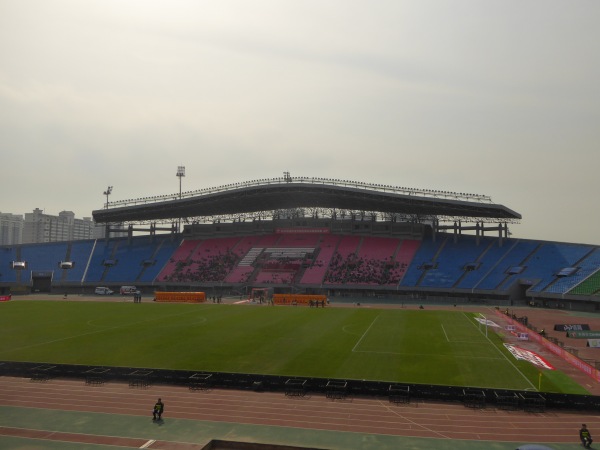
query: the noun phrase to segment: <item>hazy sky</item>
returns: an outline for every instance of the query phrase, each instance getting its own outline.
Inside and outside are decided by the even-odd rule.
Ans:
[[[512,226],[513,237],[600,244],[600,0],[459,0],[363,0],[180,1],[174,0],[0,0],[0,211],[21,214],[40,208],[52,215],[70,209],[79,219],[104,206],[106,186],[114,186],[110,201],[178,192],[177,165],[186,165],[183,191],[282,175],[328,177],[401,186],[483,194],[523,215],[522,224]]]

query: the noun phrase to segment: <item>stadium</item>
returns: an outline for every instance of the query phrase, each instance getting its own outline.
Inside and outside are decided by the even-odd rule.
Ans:
[[[600,252],[597,246],[511,238],[508,225],[521,220],[521,215],[483,195],[409,189],[339,180],[287,176],[234,184],[174,195],[111,202],[93,213],[95,222],[108,225],[105,240],[2,247],[0,285],[3,292],[91,292],[99,284],[116,287],[133,283],[145,291],[203,287],[216,295],[227,292],[248,293],[249,288],[270,287],[275,292],[324,293],[333,298],[337,296],[379,297],[395,301],[418,299],[453,301],[485,300],[500,306],[522,303],[597,312],[600,289]],[[111,238],[111,231],[122,231],[125,225],[129,238]],[[371,266],[368,274],[362,266]]]
[[[114,201],[93,212],[94,221],[107,227],[104,239],[0,247],[0,294],[17,311],[5,314],[5,329],[28,313],[32,323],[29,339],[4,337],[2,375],[45,382],[83,380],[88,387],[119,383],[145,392],[163,386],[199,392],[246,392],[302,401],[320,397],[350,410],[364,399],[384,399],[396,408],[425,401],[467,407],[473,421],[484,411],[523,411],[543,419],[547,410],[572,417],[573,409],[588,415],[600,406],[596,330],[600,290],[600,250],[598,246],[515,238],[508,228],[522,219],[522,215],[484,195],[391,186],[346,180],[292,176],[286,172],[283,177],[249,181],[169,195]],[[258,448],[259,442],[282,448],[398,448],[398,441],[373,447],[347,442],[338,445],[325,440],[304,445],[301,439],[279,438],[277,446],[267,438],[251,438],[235,447],[199,446],[188,448]],[[78,342],[64,346],[38,345],[49,331],[44,321],[72,330]],[[515,343],[519,351],[536,350],[555,365],[563,375],[533,367],[530,360],[508,360]],[[160,293],[203,293],[203,305],[160,304]],[[491,448],[514,448],[514,443],[542,441],[544,432],[517,435],[502,447],[500,433],[483,438]],[[436,448],[480,448],[474,439],[458,434],[454,443],[438,443]],[[184,340],[197,349],[205,342],[229,343],[189,356],[189,347],[178,344]],[[589,339],[569,339],[568,331],[589,331]],[[132,334],[146,345],[125,351]],[[40,310],[18,311],[17,305],[31,305],[41,301]],[[46,308],[45,299],[62,298],[61,307]],[[133,306],[130,294],[139,292],[145,305]],[[136,316],[135,326],[108,325]],[[317,298],[324,299],[319,314],[313,308]],[[410,448],[433,448],[423,440]],[[239,307],[254,307],[239,319]],[[101,346],[87,334],[102,335]],[[87,321],[94,331],[76,328]],[[434,341],[431,330],[437,329],[441,342]],[[169,326],[154,322],[170,316]],[[563,436],[545,442],[570,442]],[[122,286],[136,287],[121,296]],[[115,315],[116,304],[128,304]],[[399,344],[409,336],[412,344]],[[502,356],[490,357],[497,350]]]

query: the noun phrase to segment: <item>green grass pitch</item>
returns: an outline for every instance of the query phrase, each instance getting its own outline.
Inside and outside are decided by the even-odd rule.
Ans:
[[[304,307],[178,304],[51,301],[14,301],[0,304],[0,360],[92,365],[99,365],[263,374],[289,376],[372,380],[391,382],[448,385],[557,392],[586,393],[584,389],[558,371],[545,371],[540,379],[540,370],[526,362],[516,360],[503,348],[501,336],[479,325],[472,314],[459,311],[384,309],[354,307],[317,309]]]

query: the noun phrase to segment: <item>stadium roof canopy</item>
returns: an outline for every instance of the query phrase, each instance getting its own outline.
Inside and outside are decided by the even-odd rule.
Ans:
[[[494,204],[489,196],[482,195],[407,188],[322,178],[292,177],[287,173],[284,177],[251,181],[171,195],[141,198],[107,203],[104,209],[92,211],[96,223],[109,223],[163,221],[183,218],[216,217],[220,216],[305,208],[318,208],[335,210],[376,212],[391,216],[395,215],[417,217],[429,216],[478,220],[482,219],[504,221],[521,219],[521,215],[500,204]]]

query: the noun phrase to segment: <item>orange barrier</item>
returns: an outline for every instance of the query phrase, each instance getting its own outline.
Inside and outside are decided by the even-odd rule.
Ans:
[[[275,305],[304,305],[309,306],[312,301],[314,305],[316,303],[320,306],[325,306],[327,303],[327,297],[324,295],[296,294],[273,294],[272,300]]]
[[[157,302],[175,302],[198,303],[202,303],[206,301],[206,296],[204,292],[162,292],[156,291],[154,300]]]

